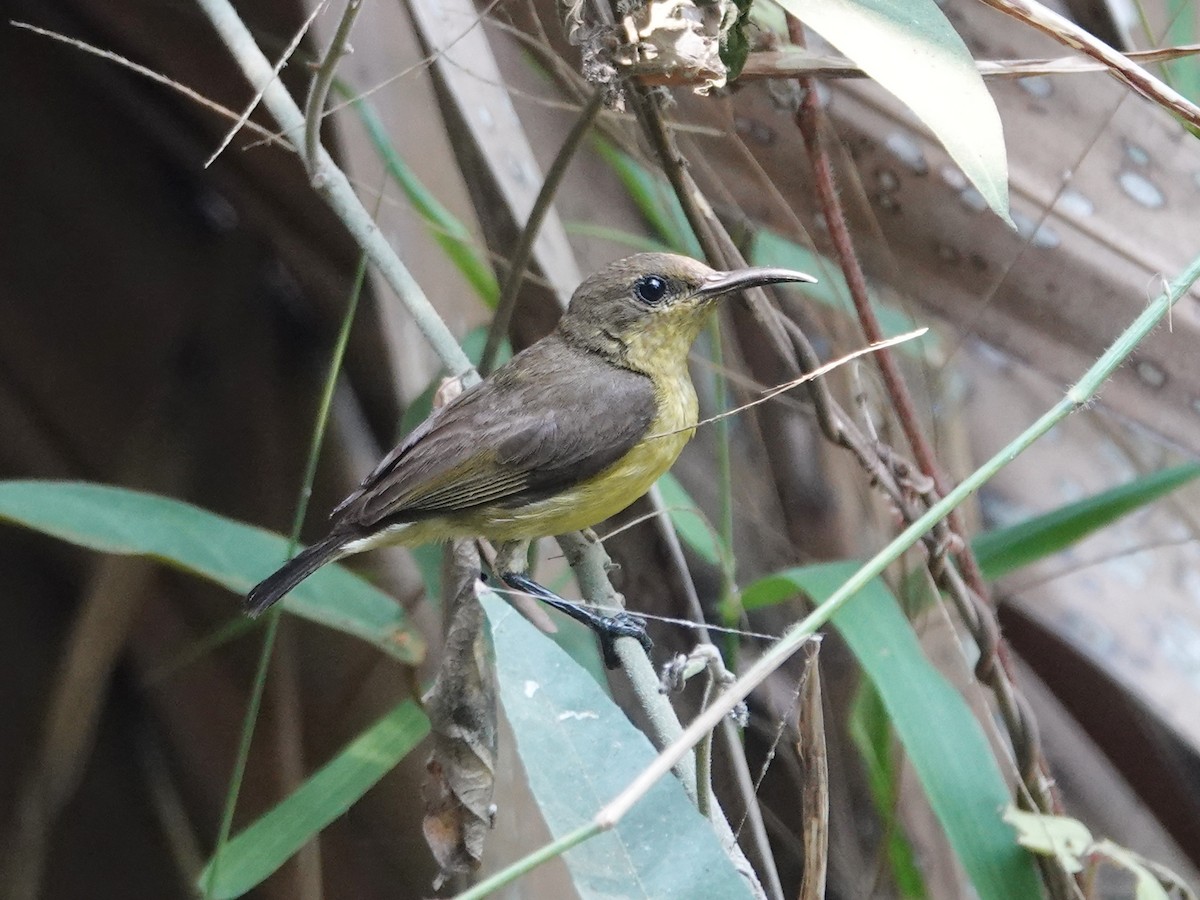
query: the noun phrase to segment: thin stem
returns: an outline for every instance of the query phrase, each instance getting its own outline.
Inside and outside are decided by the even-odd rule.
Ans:
[[[226,797],[211,866],[204,884],[204,897],[210,898],[217,881],[222,853],[228,841],[261,705],[271,658],[277,637],[281,606],[275,606],[268,616],[250,697],[243,720],[237,754]],[[300,493],[292,524],[286,558],[291,558],[299,544],[299,537],[306,514],[325,433],[332,401],[366,273],[367,261],[365,252],[360,259],[349,301],[334,347],[311,439]]]
[[[318,148],[320,144],[320,131],[325,103],[341,58],[349,51],[349,36],[364,0],[347,0],[345,10],[321,62],[314,73],[305,105],[304,159],[311,177],[315,178],[319,167]]]
[[[621,670],[625,673],[647,719],[650,739],[657,748],[667,745],[682,733],[682,727],[670,703],[659,689],[659,680],[648,658],[634,639],[617,639],[615,648],[622,662]],[[593,605],[603,608],[624,608],[624,598],[614,589],[608,576],[612,563],[602,543],[590,532],[574,532],[559,536],[557,540],[577,580],[583,598]],[[676,775],[690,799],[695,803],[697,795],[696,774],[693,765],[683,764],[676,768]]]
[[[622,638],[616,641],[615,650],[648,725],[649,738],[657,748],[671,744],[684,732],[670,701],[660,691],[660,682],[646,654],[635,640]],[[591,530],[558,536],[557,540],[578,581],[583,597],[593,604],[605,607],[624,606],[624,600],[613,588],[608,577],[612,564],[601,542]],[[714,801],[709,818],[735,866],[757,899],[768,897],[757,875],[742,851],[722,809]],[[693,761],[679,759],[673,769],[689,798],[698,803],[697,775]],[[781,897],[781,890],[773,890],[771,897]],[[778,884],[778,878],[772,873],[771,884]]]
[[[538,866],[563,854],[574,847],[595,836],[604,830],[593,821],[542,847],[510,866],[457,895],[453,900],[479,900],[509,884]]]
[[[814,650],[808,660],[804,688],[804,697],[799,716],[799,743],[802,748],[805,781],[802,798],[804,853],[805,861],[799,900],[825,900],[828,863],[829,803],[829,781],[819,660],[819,643],[813,642]]]
[[[755,868],[769,897],[780,898],[784,896],[760,810],[758,806],[741,737],[734,722],[727,717],[719,727],[727,765],[732,769],[733,784],[743,808],[742,822],[733,836],[740,842],[744,824],[749,826],[748,840]],[[655,510],[654,516],[671,560],[677,571],[680,583],[699,643],[716,646],[705,623],[705,616],[679,539],[670,520],[659,489],[656,485],[647,496]]]
[[[523,282],[534,245],[542,224],[572,159],[602,108],[602,92],[595,91],[588,103],[582,110],[547,172],[511,258],[481,358],[479,370],[484,376],[492,369],[500,343],[507,334],[519,290]]]
[[[293,519],[288,552],[289,557],[295,552],[311,496],[315,476],[337,382],[353,325],[367,270],[366,254],[361,254],[348,304],[336,339],[308,452],[301,496]]]
[[[222,853],[228,841],[260,709],[272,654],[276,641],[282,608],[277,606],[268,612],[263,639],[250,696],[243,719],[237,753],[228,788],[213,856],[203,888],[205,899],[211,898],[218,881]]]
[[[65,44],[109,62],[113,63],[179,93],[203,108],[213,111],[222,117],[235,122],[240,120],[241,114],[218,103],[198,92],[157,72],[112,52],[80,40],[21,21],[13,20],[9,22],[13,27],[31,32]],[[242,127],[254,132],[266,143],[286,147],[286,142],[256,122],[245,121]]]

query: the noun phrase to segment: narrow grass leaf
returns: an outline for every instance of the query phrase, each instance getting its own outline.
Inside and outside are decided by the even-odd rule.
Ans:
[[[500,290],[495,274],[487,259],[477,250],[477,243],[468,228],[436,199],[418,178],[397,151],[372,106],[365,100],[352,97],[346,92],[353,108],[360,117],[369,139],[392,177],[402,190],[418,215],[426,222],[431,234],[485,305],[494,310],[498,302]]]
[[[715,529],[676,477],[668,473],[659,478],[657,485],[673,526],[680,539],[710,565],[722,567],[730,555]]]
[[[1095,531],[1177,489],[1200,475],[1200,464],[1189,463],[1136,478],[1125,484],[1009,527],[991,531],[976,537],[972,545],[985,578],[995,580],[1013,571],[1064,550]]]
[[[1000,818],[1011,797],[981,727],[960,695],[926,659],[912,627],[883,581],[876,579],[832,616],[832,622],[849,646],[876,690],[942,827],[981,900],[1019,900],[1040,896],[1040,885],[1029,855],[1017,845],[1013,831]],[[789,569],[756,582],[741,592],[747,610],[778,601],[782,594],[804,592],[820,604],[859,568],[858,562],[844,561]]]
[[[965,45],[934,0],[778,0],[781,6],[825,38],[910,109],[931,130],[993,210],[1010,225],[1007,158],[1000,118],[994,103]]]
[[[282,536],[238,522],[173,499],[110,486],[80,482],[0,481],[0,518],[100,552],[151,557],[227,587],[240,596],[283,561],[290,542]],[[405,663],[419,662],[424,653],[423,640],[408,625],[402,608],[392,599],[346,569],[331,565],[319,570],[291,592],[282,603],[289,612],[368,641],[387,654]],[[237,601],[230,601],[231,616],[241,608]]]
[[[602,691],[594,680],[553,643],[491,592],[481,594],[494,636],[501,700],[530,786],[551,834],[557,838],[585,824],[602,805],[614,797],[657,756],[654,748]],[[706,820],[697,811],[675,779],[665,778],[613,829],[568,851],[563,857],[572,875],[574,888],[583,900],[654,898],[658,900],[735,900],[752,896]]]
[[[222,851],[216,879],[210,890],[214,900],[225,900],[245,894],[272,874],[324,828],[347,811],[353,804],[401,761],[429,733],[429,720],[411,699],[398,706],[357,737],[276,806],[230,840]],[[206,886],[211,860],[197,880],[197,885]]]

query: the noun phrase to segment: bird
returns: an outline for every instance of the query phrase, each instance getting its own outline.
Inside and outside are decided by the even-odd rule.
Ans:
[[[816,282],[812,276],[788,269],[759,267],[720,271],[689,257],[668,253],[639,253],[609,264],[581,282],[555,329],[437,410],[405,437],[332,512],[329,532],[254,587],[246,597],[245,611],[258,617],[322,565],[383,545],[414,546],[460,538],[483,538],[498,544],[496,577],[513,590],[527,592],[593,627],[600,635],[606,664],[617,665],[611,642],[620,635],[633,636],[650,648],[642,620],[630,615],[602,616],[556,595],[526,575],[524,563],[529,541],[592,527],[636,502],[672,466],[698,425],[698,402],[687,364],[688,354],[719,298],[748,288],[787,282]]]

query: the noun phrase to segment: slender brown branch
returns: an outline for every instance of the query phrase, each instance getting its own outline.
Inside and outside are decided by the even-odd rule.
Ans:
[[[944,533],[930,549],[929,567],[939,584],[954,586],[948,593],[979,647],[980,655],[975,675],[991,689],[1016,754],[1018,769],[1032,804],[1042,812],[1061,812],[1056,795],[1047,787],[1053,782],[1041,751],[1040,736],[1028,704],[1015,686],[1015,674],[1007,644],[1000,638],[999,628],[977,560],[966,541],[961,517],[956,509],[946,519]],[[869,342],[879,341],[883,334],[870,303],[865,276],[856,253],[838,194],[832,163],[821,136],[824,116],[819,104],[815,78],[799,78],[803,95],[795,120],[804,141],[814,174],[814,188],[861,327]],[[884,385],[920,472],[932,481],[933,489],[923,491],[927,503],[937,502],[950,489],[922,429],[917,411],[894,354],[883,348],[876,356]],[[1042,865],[1047,886],[1055,897],[1069,896],[1068,879],[1059,865]],[[803,40],[802,25],[789,16],[789,29],[798,43]],[[944,556],[953,550],[959,569],[950,566]]]
[[[821,137],[823,114],[820,108],[815,79],[802,78],[803,98],[796,117],[814,173],[814,183],[825,220],[864,335],[872,345],[883,340],[883,333],[870,303],[866,278],[858,259],[838,194],[832,163]],[[876,356],[885,387],[921,473],[933,480],[939,496],[945,495],[949,487],[923,431],[914,401],[893,352],[885,347]],[[988,592],[976,559],[968,545],[960,541],[956,555],[968,585],[985,602]],[[960,513],[956,509],[947,520],[952,533],[965,534]]]

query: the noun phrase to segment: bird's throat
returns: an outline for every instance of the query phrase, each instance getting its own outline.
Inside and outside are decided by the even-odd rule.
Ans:
[[[657,382],[660,377],[687,377],[687,360],[690,349],[707,319],[705,314],[687,318],[666,315],[646,322],[643,328],[625,337],[623,359],[626,366],[646,374]]]

